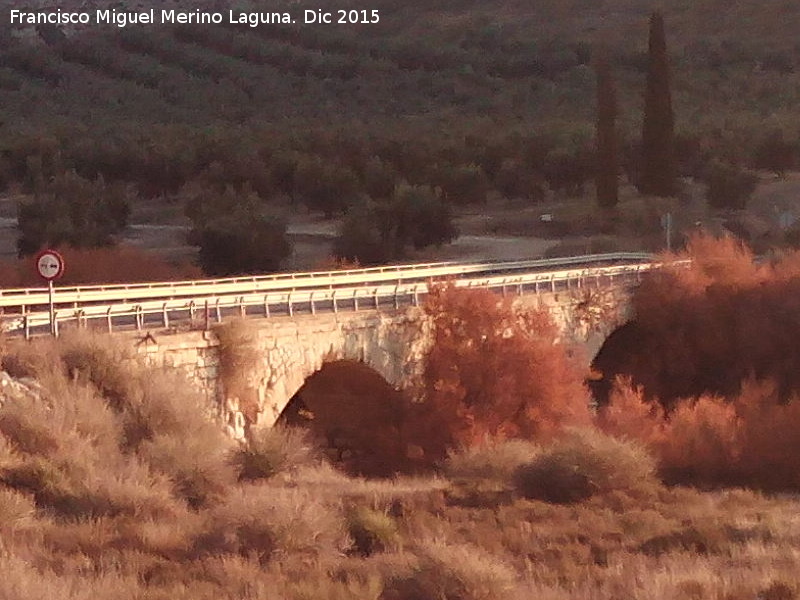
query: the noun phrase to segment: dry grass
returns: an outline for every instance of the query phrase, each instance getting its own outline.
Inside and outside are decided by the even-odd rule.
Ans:
[[[400,538],[395,520],[392,516],[382,511],[375,510],[362,506],[355,506],[349,513],[347,519],[348,530],[353,541],[354,549],[362,555],[367,556],[399,546]]]
[[[319,453],[310,440],[310,436],[307,430],[279,425],[269,429],[261,429],[252,434],[246,445],[233,453],[232,464],[237,471],[239,481],[252,481],[260,479],[267,479],[281,472],[295,469],[301,466],[314,463],[318,458]]]
[[[656,465],[654,460],[639,443],[620,440],[591,429],[570,430],[566,435],[544,450],[530,462],[519,467],[514,474],[514,481],[517,491],[525,497],[560,503],[567,503],[584,500],[596,494],[607,494],[613,492],[639,494],[651,492],[658,486],[655,477]]]
[[[488,442],[475,446],[464,448],[457,452],[451,452],[443,465],[443,470],[452,483],[453,487],[449,494],[450,501],[465,506],[473,506],[478,507],[509,502],[514,489],[513,478],[519,468],[533,460],[542,451],[539,446],[531,442],[523,440],[507,440],[499,442]]]
[[[314,558],[343,551],[350,546],[350,540],[345,529],[342,515],[336,506],[329,506],[320,501],[311,490],[283,489],[261,486],[243,486],[230,494],[225,503],[209,512],[204,528],[194,541],[193,552],[198,555],[238,554],[265,563],[277,557]]]
[[[789,600],[798,597],[796,568],[800,555],[800,504],[794,496],[775,497],[744,490],[705,492],[659,486],[652,478],[652,462],[637,446],[584,430],[542,445],[516,441],[484,446],[450,455],[440,475],[377,480],[350,477],[319,460],[300,434],[280,430],[252,440],[250,450],[265,461],[257,477],[240,479],[241,453],[204,420],[197,400],[170,376],[149,373],[134,364],[106,363],[115,353],[68,339],[62,345],[41,349],[51,360],[49,377],[41,373],[44,396],[6,399],[0,413],[0,598],[100,600],[125,598],[207,600],[274,598],[278,600],[481,600],[537,598],[548,600],[625,598],[659,600],[692,598]],[[565,505],[524,498],[512,488],[519,470],[538,463],[584,474],[593,494]],[[17,356],[16,361],[36,373],[37,361]],[[68,377],[64,350],[78,377]],[[464,490],[483,490],[464,503]],[[490,496],[482,486],[509,492]]]
[[[488,443],[466,448],[456,452],[451,452],[444,466],[444,470],[450,479],[455,480],[475,481],[484,480],[503,482],[508,481],[519,466],[532,460],[540,451],[540,447],[528,441],[515,439],[496,443]]]
[[[517,575],[514,570],[495,557],[480,548],[462,544],[455,544],[439,541],[427,541],[420,544],[416,552],[416,563],[410,572],[388,582],[385,598],[396,600],[423,600],[431,598],[437,598],[457,600],[493,600],[507,597],[516,590]]]

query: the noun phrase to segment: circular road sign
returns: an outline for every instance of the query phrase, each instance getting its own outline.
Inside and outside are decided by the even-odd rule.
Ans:
[[[57,251],[50,249],[44,249],[36,257],[35,262],[38,274],[44,279],[48,281],[52,281],[61,277],[64,271],[64,259]]]

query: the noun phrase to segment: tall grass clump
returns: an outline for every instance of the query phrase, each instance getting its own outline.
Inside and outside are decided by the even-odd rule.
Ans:
[[[540,447],[534,443],[526,440],[514,439],[513,440],[487,441],[478,445],[463,448],[458,451],[451,451],[441,467],[444,474],[452,484],[448,496],[450,502],[464,506],[481,507],[497,506],[511,501],[514,486],[512,482],[514,474],[520,466],[533,460],[540,451]]]
[[[235,476],[226,459],[233,445],[219,427],[207,418],[207,411],[183,379],[175,374],[148,371],[121,342],[75,330],[57,341],[36,342],[50,362],[46,366],[31,356],[31,348],[24,346],[10,364],[22,366],[46,384],[40,398],[32,395],[4,404],[0,410],[0,431],[24,459],[4,469],[2,476],[7,485],[34,495],[38,503],[65,515],[169,512],[174,509],[174,499],[164,486],[171,487],[183,501],[195,508],[220,498]]]
[[[125,455],[120,447],[121,431],[115,414],[91,388],[83,384],[62,379],[59,386],[51,383],[50,392],[57,392],[58,396],[46,398],[22,396],[0,406],[0,433],[12,452],[7,452],[0,468],[0,481],[10,488],[32,496],[39,507],[45,507],[57,514],[66,517],[96,516],[113,514],[142,515],[173,514],[178,507],[170,495],[168,479],[160,476],[138,457]]]
[[[408,574],[397,576],[388,582],[385,597],[400,600],[419,600],[437,598],[452,600],[494,600],[508,597],[516,590],[517,576],[514,570],[497,558],[477,547],[465,544],[450,543],[442,541],[423,541],[419,545],[415,554],[416,561]]]
[[[21,527],[29,527],[34,523],[35,519],[36,508],[32,498],[30,496],[12,489],[6,488],[0,490],[0,535],[4,535]]]
[[[204,525],[194,540],[192,550],[194,555],[234,554],[253,559],[265,564],[277,557],[290,555],[311,558],[325,558],[346,550],[351,542],[345,527],[340,506],[326,504],[315,497],[310,491],[284,488],[274,488],[256,485],[248,485],[234,490],[223,503],[208,512]]]
[[[278,473],[296,469],[301,466],[309,465],[318,461],[319,453],[311,439],[308,430],[277,425],[271,428],[261,428],[252,433],[244,446],[236,449],[231,456],[231,461],[238,475],[239,481],[251,481],[270,478]]]
[[[385,511],[377,510],[364,506],[357,506],[351,508],[348,512],[346,519],[348,530],[353,542],[353,549],[362,556],[369,556],[377,552],[381,552],[400,546],[400,536],[395,519]]]
[[[620,492],[636,496],[652,492],[657,486],[655,461],[640,444],[611,437],[593,429],[574,429],[541,451],[531,462],[521,465],[514,474],[513,479],[517,492],[527,498],[556,503],[570,503],[584,500],[596,494]]]
[[[497,442],[489,442],[455,451],[450,451],[447,459],[443,465],[443,471],[452,481],[479,481],[507,482],[519,466],[532,460],[540,451],[540,447],[534,443],[526,440],[516,439]]]

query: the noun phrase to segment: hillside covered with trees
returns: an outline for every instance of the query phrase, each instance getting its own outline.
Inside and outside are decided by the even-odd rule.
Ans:
[[[330,217],[349,213],[338,248],[343,256],[369,262],[397,259],[420,245],[445,243],[457,235],[450,218],[451,209],[502,198],[539,202],[549,194],[582,195],[595,175],[595,51],[603,46],[615,88],[620,172],[637,180],[648,60],[648,23],[655,5],[645,1],[501,3],[449,2],[435,6],[376,0],[381,22],[367,25],[210,25],[94,26],[62,32],[51,27],[2,27],[0,34],[0,185],[45,199],[61,177],[73,182],[71,189],[95,191],[108,207],[149,198],[184,201],[201,191],[221,196],[235,194],[259,213],[280,257],[283,253],[282,221],[272,218],[275,206],[303,207]],[[798,57],[795,34],[800,24],[800,7],[783,1],[727,3],[723,15],[714,1],[663,4],[675,131],[675,174],[716,182],[718,206],[745,202],[737,194],[753,182],[743,170],[758,168],[782,173],[798,166]],[[110,208],[99,230],[87,237],[40,230],[37,235],[105,244],[124,224],[125,211]],[[196,241],[225,239],[225,232],[204,232],[192,213]],[[32,224],[43,206],[21,208],[20,218]],[[19,241],[22,254],[44,241],[35,237]],[[413,239],[407,232],[409,219],[426,231]],[[249,218],[236,213],[227,229]],[[400,184],[415,186],[413,193],[396,189]],[[60,210],[57,198],[45,209]]]

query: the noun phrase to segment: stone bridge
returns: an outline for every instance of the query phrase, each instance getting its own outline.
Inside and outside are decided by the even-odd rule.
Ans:
[[[346,366],[346,378],[356,381],[378,375],[389,387],[399,390],[410,388],[422,366],[422,358],[429,343],[429,326],[421,308],[410,307],[399,310],[379,311],[372,310],[259,318],[225,322],[211,330],[174,333],[137,334],[136,348],[149,364],[182,370],[202,393],[233,437],[242,438],[249,428],[272,426],[309,379],[330,365]],[[630,283],[616,281],[614,285],[598,285],[556,292],[541,292],[517,296],[515,302],[548,309],[565,339],[574,342],[583,349],[582,359],[587,367],[609,333],[628,320]]]

